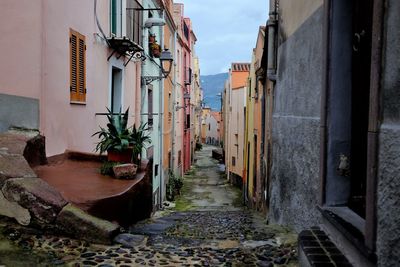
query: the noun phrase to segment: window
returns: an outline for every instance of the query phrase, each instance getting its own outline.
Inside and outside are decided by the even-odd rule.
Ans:
[[[181,154],[182,154],[180,150],[178,153],[178,165],[181,165]]]
[[[116,67],[112,67],[112,71],[111,75],[112,79],[111,96],[111,108],[110,110],[114,113],[118,113],[122,111],[122,70]]]
[[[70,101],[77,103],[86,103],[86,49],[85,36],[71,29],[70,30]]]
[[[186,129],[189,129],[190,127],[190,114],[187,114],[186,117]]]
[[[186,23],[185,21],[183,24],[184,35],[187,41],[188,40],[189,42],[189,28]]]
[[[122,34],[122,26],[121,28],[122,22],[122,0],[110,0],[110,35],[119,36],[123,35]]]
[[[208,129],[210,132],[211,128],[211,124],[210,123]]]
[[[153,87],[150,83],[150,85],[148,85],[148,125],[151,126],[153,125]]]
[[[136,43],[140,45],[142,45],[142,36],[141,27],[143,19],[143,12],[140,10],[134,10],[142,7],[138,2],[134,0],[129,0],[131,1],[127,1],[126,28],[126,34],[129,39]]]
[[[232,157],[232,166],[235,166],[236,164],[236,158],[234,157]]]
[[[260,82],[258,77],[256,80],[254,96],[255,100],[257,101],[259,97],[259,84]]]

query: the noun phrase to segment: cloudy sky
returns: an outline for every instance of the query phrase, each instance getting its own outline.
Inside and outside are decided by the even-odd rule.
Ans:
[[[194,31],[198,39],[196,47],[196,51],[200,59],[201,69],[201,74],[206,75],[215,74],[228,71],[231,62],[250,62],[252,49],[255,45],[257,36],[258,26],[265,25],[268,14],[267,0],[177,0],[174,2],[185,3],[185,16],[190,17],[193,25]]]

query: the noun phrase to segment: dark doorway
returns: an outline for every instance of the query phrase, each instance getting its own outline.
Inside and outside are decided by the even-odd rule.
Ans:
[[[366,188],[367,166],[368,131],[370,95],[371,44],[373,0],[336,0],[331,2],[332,8],[330,48],[328,104],[327,126],[328,130],[327,140],[327,164],[325,202],[326,206],[339,206],[348,207],[361,217],[365,219],[366,207]]]
[[[248,142],[247,147],[247,162],[246,166],[247,164],[246,177],[246,191],[245,195],[246,197],[246,201],[250,200],[248,199],[249,193],[249,179],[250,179],[249,175],[250,169],[249,171],[250,167],[250,142]]]
[[[348,206],[354,211],[365,219],[366,201],[366,187],[367,165],[368,130],[369,114],[370,82],[371,56],[372,25],[373,11],[373,0],[354,0],[353,3],[353,25],[352,29],[353,33],[352,70],[352,92],[351,125],[350,175],[351,181],[351,188]]]
[[[115,113],[121,112],[122,106],[122,70],[118,68],[114,67],[112,67],[112,74],[111,103],[111,110],[114,114]]]
[[[254,135],[254,146],[253,169],[253,197],[254,201],[257,201],[257,185],[258,187],[257,180],[257,153],[258,153],[257,149],[258,145],[257,144],[257,135]]]

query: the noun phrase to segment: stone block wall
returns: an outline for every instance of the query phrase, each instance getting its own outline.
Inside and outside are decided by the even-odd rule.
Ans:
[[[0,132],[5,132],[11,127],[18,127],[30,129],[39,129],[39,100],[31,98],[16,96],[9,95],[5,94],[0,94]]]

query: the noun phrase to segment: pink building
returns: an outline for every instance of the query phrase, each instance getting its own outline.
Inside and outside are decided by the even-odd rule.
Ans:
[[[140,49],[142,35],[140,25],[141,13],[132,9],[141,6],[139,1],[126,0],[92,1],[71,0],[65,1],[41,0],[2,0],[0,14],[1,51],[0,58],[0,132],[14,126],[39,130],[46,138],[46,151],[48,156],[64,153],[66,149],[84,152],[93,152],[97,139],[90,136],[105,122],[104,113],[107,107],[116,112],[130,108],[130,125],[140,122],[140,84],[141,64],[139,59],[135,59]],[[124,40],[120,37],[126,37],[130,40]]]
[[[192,87],[192,46],[195,43],[191,41],[192,35],[191,19],[184,17],[184,4],[174,4],[174,18],[178,28],[177,33],[177,89],[176,87],[177,95],[177,116],[178,120],[175,132],[176,137],[175,142],[178,154],[175,156],[178,160],[178,167],[181,167],[182,172],[188,171],[191,165],[191,132],[192,128],[191,119],[191,111],[190,98]]]

